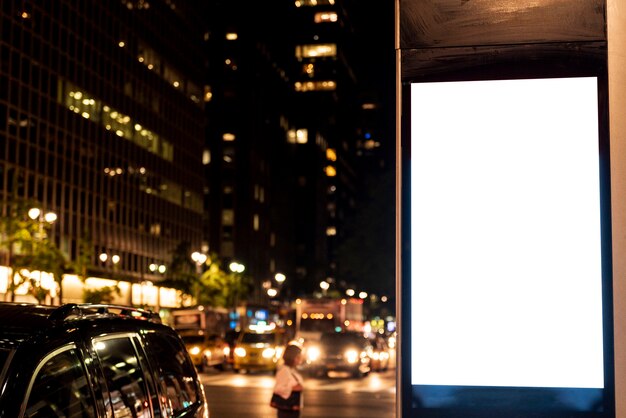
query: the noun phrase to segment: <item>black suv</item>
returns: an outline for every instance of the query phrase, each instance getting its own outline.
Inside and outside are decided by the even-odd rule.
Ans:
[[[65,305],[58,307],[0,302],[0,418],[127,418],[209,417],[209,413],[201,383],[179,336],[174,330],[160,323],[160,317],[152,312],[119,306],[103,305]]]

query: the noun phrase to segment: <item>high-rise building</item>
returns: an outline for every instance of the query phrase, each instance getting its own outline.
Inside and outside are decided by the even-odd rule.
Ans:
[[[207,127],[207,177],[210,181],[205,201],[210,209],[208,234],[211,251],[217,252],[223,260],[235,260],[245,265],[247,274],[256,280],[256,299],[264,300],[263,285],[276,285],[271,281],[277,272],[287,275],[282,291],[294,296],[319,290],[320,281],[336,279],[336,243],[342,232],[342,220],[353,204],[355,174],[352,169],[355,137],[354,117],[356,81],[349,61],[351,31],[346,10],[335,1],[301,2],[275,2],[247,5],[246,13],[241,13],[239,4],[226,1],[212,1],[206,11],[210,30],[206,36],[210,67],[208,83],[212,98],[207,107],[209,123]]]
[[[91,249],[87,275],[125,281],[123,301],[149,305],[173,303],[170,297],[155,291],[172,257],[172,251],[183,243],[193,249],[200,249],[204,182],[202,156],[205,126],[202,46],[203,24],[191,2],[180,0],[115,0],[106,2],[58,0],[47,2],[22,0],[1,2],[0,18],[0,194],[2,213],[6,217],[13,201],[27,199],[56,214],[58,218],[51,231],[59,248],[74,260],[79,256],[81,243],[88,242]],[[154,289],[149,293],[129,288],[128,284],[141,282]],[[80,299],[81,294],[69,288],[64,290],[67,300]],[[0,285],[0,293],[7,288],[8,275],[5,267]]]
[[[206,106],[208,118],[205,166],[208,180],[205,199],[208,215],[210,252],[215,252],[226,265],[233,261],[245,265],[245,275],[252,279],[254,290],[249,299],[259,302],[267,302],[265,290],[270,286],[277,286],[275,275],[281,273],[292,279],[294,270],[293,255],[294,232],[293,227],[293,193],[292,152],[287,142],[291,96],[285,65],[284,40],[284,3],[276,2],[247,5],[246,13],[241,13],[241,5],[228,1],[212,1],[205,6],[209,30],[205,36],[209,65],[207,84],[211,92],[211,99]],[[289,279],[283,286],[290,286]]]

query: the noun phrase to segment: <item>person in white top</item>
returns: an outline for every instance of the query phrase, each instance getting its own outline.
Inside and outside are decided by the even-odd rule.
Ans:
[[[297,372],[296,367],[301,363],[302,359],[301,349],[295,345],[288,345],[285,350],[283,357],[284,364],[278,370],[276,374],[276,379],[274,389],[274,393],[285,399],[292,397],[299,397],[299,404],[292,409],[277,409],[277,418],[298,418],[300,415],[300,410],[303,404],[302,389],[303,391],[303,377]]]

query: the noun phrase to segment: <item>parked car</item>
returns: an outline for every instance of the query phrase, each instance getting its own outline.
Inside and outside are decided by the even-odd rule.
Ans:
[[[207,371],[207,369],[213,367],[219,370],[223,370],[225,363],[225,351],[227,345],[222,338],[214,334],[208,336],[201,332],[180,332],[182,339],[194,365],[201,371]]]
[[[379,372],[388,370],[390,359],[390,355],[389,348],[385,339],[381,335],[377,335],[371,338],[370,342],[372,346],[372,351],[370,355],[371,361],[371,370]]]
[[[362,334],[357,332],[329,332],[321,335],[320,340],[318,344],[311,344],[307,350],[307,356],[306,361],[307,369],[311,374],[318,375],[326,375],[329,371],[348,372],[355,377],[362,377],[367,375],[371,370],[371,358],[372,346],[368,339]]]
[[[0,303],[0,388],[0,416],[17,418],[52,417],[106,418],[115,417],[167,418],[185,417],[208,418],[209,412],[201,382],[180,337],[173,329],[160,323],[158,315],[147,311],[124,307],[107,305],[71,304],[57,307],[26,304]]]
[[[275,332],[260,332],[246,331],[241,333],[236,343],[234,351],[234,359],[233,368],[235,372],[246,371],[275,371],[284,351],[284,344],[282,340],[282,334]]]

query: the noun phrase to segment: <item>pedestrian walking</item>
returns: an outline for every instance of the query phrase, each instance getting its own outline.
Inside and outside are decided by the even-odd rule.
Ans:
[[[276,379],[271,404],[272,407],[277,408],[277,418],[298,418],[303,404],[303,398],[302,394],[303,388],[303,379],[296,369],[302,360],[302,355],[300,347],[293,345],[288,345],[285,350],[283,357],[284,364],[278,370],[276,374]]]

